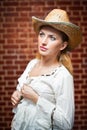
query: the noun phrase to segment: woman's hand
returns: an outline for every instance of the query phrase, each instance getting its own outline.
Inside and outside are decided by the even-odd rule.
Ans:
[[[24,84],[21,90],[22,96],[34,102],[35,103],[37,103],[39,95],[38,97],[38,95],[31,87],[26,85],[27,84]]]
[[[17,106],[20,101],[21,95],[22,97],[21,93],[21,91],[20,93],[17,89],[16,91],[14,91],[11,97],[11,102],[14,107]]]

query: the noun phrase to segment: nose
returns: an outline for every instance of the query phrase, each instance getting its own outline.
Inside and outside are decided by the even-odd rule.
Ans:
[[[42,40],[42,44],[45,45],[47,45],[47,37],[44,37]]]

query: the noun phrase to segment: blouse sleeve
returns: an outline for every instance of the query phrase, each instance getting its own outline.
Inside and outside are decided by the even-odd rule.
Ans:
[[[71,130],[73,126],[74,118],[74,89],[73,78],[71,74],[65,74],[61,73],[59,77],[59,75],[55,77],[55,80],[53,84],[54,89],[55,93],[56,104],[55,105],[49,101],[41,97],[39,97],[39,99],[37,103],[37,106],[39,110],[42,114],[45,114],[47,119],[50,120],[53,109],[55,108],[54,115],[53,114],[54,127],[61,128],[59,129],[66,130]]]

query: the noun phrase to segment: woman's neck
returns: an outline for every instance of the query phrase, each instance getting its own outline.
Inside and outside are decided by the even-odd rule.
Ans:
[[[41,66],[47,67],[50,66],[57,66],[59,64],[58,60],[53,58],[41,57],[39,64]]]

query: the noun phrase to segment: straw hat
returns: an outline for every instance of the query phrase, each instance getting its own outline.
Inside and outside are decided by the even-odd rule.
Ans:
[[[36,32],[37,34],[41,26],[46,25],[48,25],[54,28],[63,32],[67,35],[68,35],[69,39],[69,44],[68,48],[69,50],[73,50],[75,48],[81,43],[82,39],[82,34],[80,28],[76,25],[70,22],[70,21],[66,12],[66,11],[59,9],[53,9],[45,18],[45,20],[40,19],[34,16],[33,15],[32,20],[34,28],[34,29]]]

